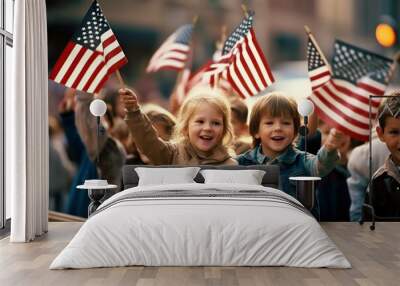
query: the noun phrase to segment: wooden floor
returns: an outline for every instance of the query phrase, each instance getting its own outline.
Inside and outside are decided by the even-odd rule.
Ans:
[[[323,227],[350,261],[354,268],[348,270],[328,269],[312,269],[281,267],[132,267],[77,270],[48,270],[50,263],[63,248],[78,230],[82,223],[53,222],[49,226],[49,233],[41,238],[31,243],[24,244],[10,243],[8,237],[0,241],[0,286],[35,285],[50,285],[54,286],[63,285],[73,286],[88,285],[138,285],[142,286],[163,285],[171,286],[186,285],[247,285],[252,286],[273,285],[400,285],[400,223],[378,223],[375,231],[370,231],[368,225],[360,226],[355,223],[322,223]]]

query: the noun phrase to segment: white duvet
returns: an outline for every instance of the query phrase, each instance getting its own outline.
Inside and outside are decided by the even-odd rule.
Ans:
[[[350,264],[342,253],[330,239],[314,218],[293,198],[278,190],[254,185],[208,184],[192,184],[137,187],[126,190],[115,195],[103,203],[95,214],[86,221],[72,240],[50,265],[50,269],[106,267],[135,265],[156,266],[280,266],[350,268]],[[170,191],[173,195],[164,197]],[[200,196],[190,196],[191,192]]]

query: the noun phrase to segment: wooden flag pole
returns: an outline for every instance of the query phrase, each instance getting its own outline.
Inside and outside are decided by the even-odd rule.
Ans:
[[[313,43],[320,55],[322,59],[328,67],[331,73],[332,73],[331,67],[329,63],[323,53],[316,41],[314,37],[311,32],[311,31],[307,25],[304,26],[306,33],[309,37]]]
[[[245,4],[241,4],[241,7],[246,17],[248,17],[249,16],[248,11],[248,9],[246,5]]]
[[[125,84],[123,79],[121,75],[119,70],[116,70],[116,75],[119,82],[123,89],[124,87],[125,89]]]

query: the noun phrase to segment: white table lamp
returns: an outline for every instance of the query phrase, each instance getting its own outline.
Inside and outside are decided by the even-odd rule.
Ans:
[[[106,103],[102,100],[100,99],[96,99],[92,101],[89,108],[92,115],[96,116],[97,128],[97,136],[96,155],[96,162],[99,163],[99,145],[100,125],[100,117],[104,115],[106,113],[107,107]]]
[[[295,182],[296,186],[296,197],[304,206],[310,210],[314,207],[315,195],[316,182],[322,179],[318,177],[306,177],[290,177],[289,179]],[[307,99],[302,99],[298,104],[298,111],[300,115],[304,118],[304,125],[300,127],[299,134],[304,137],[304,149],[305,153],[304,162],[307,157],[307,152],[308,118],[314,111],[314,106],[313,102]]]
[[[307,99],[303,99],[299,102],[298,107],[298,111],[300,115],[304,118],[304,126],[301,126],[299,131],[300,135],[305,136],[304,141],[305,143],[304,148],[306,153],[307,151],[307,144],[308,126],[307,128],[308,122],[308,118],[314,111],[314,106],[313,102]]]
[[[103,116],[106,112],[107,108],[106,104],[103,100],[99,99],[96,99],[92,101],[89,108],[92,115],[96,116],[97,117]]]
[[[307,99],[303,99],[299,102],[298,107],[298,112],[299,112],[301,116],[306,117],[310,115],[314,112],[314,106],[313,102]]]

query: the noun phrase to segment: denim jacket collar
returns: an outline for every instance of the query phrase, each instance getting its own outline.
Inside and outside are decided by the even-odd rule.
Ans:
[[[271,160],[272,159],[268,157],[263,154],[261,144],[259,144],[256,148],[252,150],[249,154],[258,164],[275,163],[292,164],[296,159],[299,154],[300,156],[300,152],[296,152],[296,149],[289,145],[285,151],[281,154],[275,158]]]

